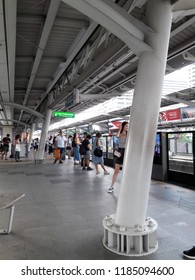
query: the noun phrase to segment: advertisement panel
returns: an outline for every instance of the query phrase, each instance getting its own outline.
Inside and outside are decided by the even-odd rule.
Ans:
[[[195,107],[187,106],[189,107],[182,108],[181,110],[181,114],[183,119],[188,118],[194,118],[195,116]]]
[[[170,110],[161,112],[159,113],[159,117],[160,121],[167,121],[180,120],[181,116],[180,109],[173,109],[175,110]]]

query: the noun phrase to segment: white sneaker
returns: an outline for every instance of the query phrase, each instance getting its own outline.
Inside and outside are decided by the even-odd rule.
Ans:
[[[108,193],[112,193],[114,190],[113,186],[112,188],[111,186],[108,190]]]
[[[109,175],[110,174],[107,170],[106,172],[105,170],[104,175]]]
[[[98,171],[96,171],[96,174],[100,174],[100,172]]]

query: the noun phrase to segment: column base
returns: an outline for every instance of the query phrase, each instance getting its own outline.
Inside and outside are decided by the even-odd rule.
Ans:
[[[115,214],[112,215],[109,215],[104,218],[103,223],[104,231],[104,235],[102,243],[107,249],[117,254],[128,256],[135,256],[137,257],[147,255],[155,252],[158,248],[158,242],[156,238],[156,231],[158,226],[157,222],[153,219],[149,217],[145,220],[145,224],[142,226],[137,226],[133,228],[128,228],[115,225]]]

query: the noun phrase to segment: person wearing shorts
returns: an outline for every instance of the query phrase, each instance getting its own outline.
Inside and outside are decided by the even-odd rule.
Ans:
[[[3,141],[3,145],[2,160],[5,156],[5,160],[7,160],[7,154],[9,151],[9,143],[11,142],[10,135],[11,134],[7,134],[6,137],[3,138],[2,143]]]

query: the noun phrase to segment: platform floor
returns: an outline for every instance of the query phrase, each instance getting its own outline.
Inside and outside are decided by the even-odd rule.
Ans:
[[[119,260],[124,259],[126,260],[134,258],[117,255],[105,249],[101,242],[103,235],[102,219],[108,214],[112,214],[116,212],[116,208],[121,174],[119,174],[114,194],[108,194],[107,189],[110,185],[113,169],[108,167],[110,175],[104,175],[102,171],[98,176],[94,171],[82,171],[82,167],[73,165],[73,160],[66,159],[65,164],[53,163],[52,156],[46,155],[46,164],[35,164],[31,159],[16,163],[14,160],[0,161],[0,193],[26,193],[25,197],[16,203],[15,213],[12,231],[9,235],[0,235],[0,260],[94,260],[98,259],[103,260]],[[158,251],[150,255],[133,259],[156,260],[183,260],[182,251],[191,247],[195,242],[195,191],[184,188],[174,185],[152,180],[151,185],[147,215],[155,219],[159,225],[157,233],[159,245]],[[0,210],[0,228],[4,226],[8,215],[7,210]]]

